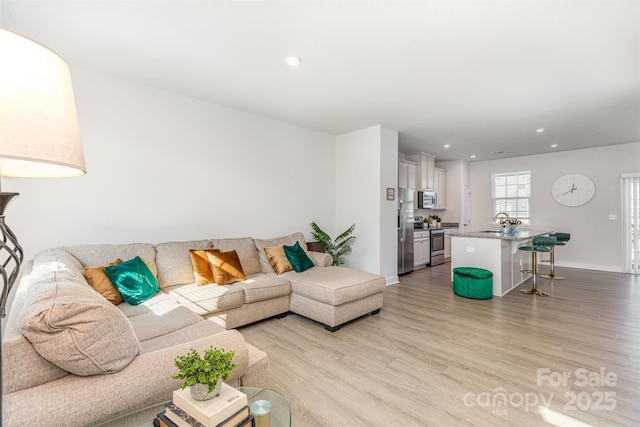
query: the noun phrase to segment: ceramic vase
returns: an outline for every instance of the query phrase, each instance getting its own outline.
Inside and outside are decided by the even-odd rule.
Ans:
[[[190,392],[191,396],[194,400],[203,401],[212,399],[220,394],[222,381],[219,379],[214,389],[211,393],[208,393],[208,385],[198,383],[190,387]]]

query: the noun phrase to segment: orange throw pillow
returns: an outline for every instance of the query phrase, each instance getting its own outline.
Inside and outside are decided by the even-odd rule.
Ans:
[[[221,252],[217,249],[210,249],[202,250],[190,249],[189,253],[191,260],[196,283],[199,286],[214,283],[214,277],[207,253],[210,252]]]
[[[264,250],[271,265],[274,270],[278,275],[288,271],[294,270],[292,265],[286,256],[283,245],[278,246],[270,247],[265,247]]]
[[[207,256],[211,265],[211,269],[213,273],[214,281],[217,285],[223,285],[246,280],[246,277],[244,273],[236,251],[232,250],[227,252],[207,252]]]
[[[120,304],[123,300],[121,295],[117,288],[115,287],[105,271],[105,267],[119,264],[123,261],[118,258],[104,265],[92,267],[85,267],[84,270],[85,277],[89,285],[114,305]]]

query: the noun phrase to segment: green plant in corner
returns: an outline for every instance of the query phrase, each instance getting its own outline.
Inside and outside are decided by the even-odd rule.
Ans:
[[[352,245],[356,238],[356,237],[352,235],[355,229],[355,223],[345,231],[337,237],[333,239],[314,222],[311,223],[312,232],[312,236],[334,260],[332,265],[337,266],[344,263],[344,258],[350,254],[352,250]]]
[[[208,386],[208,393],[212,392],[220,379],[224,381],[230,377],[233,370],[240,365],[232,363],[235,352],[211,347],[205,351],[203,358],[193,347],[186,355],[180,355],[175,358],[174,363],[179,370],[178,374],[171,378],[184,380],[181,389],[199,384],[203,384]]]

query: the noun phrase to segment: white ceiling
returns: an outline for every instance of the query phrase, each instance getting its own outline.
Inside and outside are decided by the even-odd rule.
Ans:
[[[72,67],[82,67],[336,135],[378,124],[400,131],[400,151],[425,151],[436,155],[439,160],[467,159],[474,153],[478,160],[550,152],[552,142],[563,150],[640,141],[640,1],[474,1],[352,2],[195,1],[0,1],[0,24],[28,36],[57,51]],[[285,56],[293,54],[302,58],[302,66],[293,70],[284,63]],[[534,132],[539,126],[547,129],[542,135]]]

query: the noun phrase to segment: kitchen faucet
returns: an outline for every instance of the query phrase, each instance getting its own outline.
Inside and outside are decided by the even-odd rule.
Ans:
[[[500,212],[496,214],[493,219],[495,221],[500,217],[506,217],[507,223],[510,219],[509,215],[505,212]],[[500,221],[501,223],[503,222],[501,221]]]
[[[498,220],[498,218],[501,218],[499,222],[501,226],[505,227],[505,224],[510,224],[510,219],[509,215],[505,212],[499,212],[493,217],[494,222]]]

